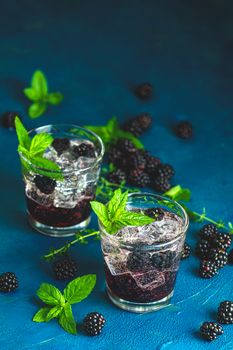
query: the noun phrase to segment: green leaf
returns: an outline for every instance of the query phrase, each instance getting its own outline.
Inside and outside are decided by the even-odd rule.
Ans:
[[[63,305],[65,304],[65,300],[63,296],[59,290],[57,288],[50,284],[46,283],[42,283],[40,287],[37,292],[37,296],[44,302],[49,305],[54,305],[52,306],[60,305],[58,306]]]
[[[110,219],[113,220],[114,220],[120,216],[125,210],[126,205],[128,197],[128,191],[122,193],[121,189],[116,189],[113,196],[107,205],[107,208],[109,212]]]
[[[30,118],[34,119],[39,117],[40,116],[46,111],[47,105],[46,103],[42,102],[36,102],[34,103],[30,106],[28,111]]]
[[[50,135],[46,133],[41,133],[34,136],[31,142],[30,151],[30,155],[31,157],[43,155],[44,151],[50,146],[53,141],[53,137]]]
[[[64,179],[62,172],[59,166],[55,163],[45,158],[41,157],[34,157],[32,160],[32,164],[36,166],[36,168],[31,167],[33,171],[39,174],[44,175],[51,178],[59,181],[63,181]]]
[[[32,88],[26,88],[22,91],[24,91],[25,96],[29,99],[33,101],[38,101],[39,99],[39,97],[36,91]]]
[[[108,226],[109,222],[108,211],[105,205],[99,202],[95,201],[91,201],[90,203],[93,210],[99,219],[105,227]]]
[[[111,118],[108,122],[106,126],[107,132],[108,130],[109,135],[113,135],[114,132],[119,129],[119,125],[116,117],[112,117],[114,118]]]
[[[154,220],[154,219],[148,216],[139,213],[127,211],[123,213],[122,213],[118,220],[120,222],[126,226],[141,226],[149,224],[153,222]]]
[[[92,274],[89,274],[75,279],[68,284],[64,291],[64,296],[67,301],[71,304],[77,303],[81,301],[87,297],[90,294],[94,287],[96,283],[96,275]]]
[[[61,312],[63,309],[63,307],[56,305],[58,306],[56,306],[52,308],[51,308],[46,317],[46,322],[50,321],[50,320],[55,318],[58,317],[58,316]]]
[[[51,104],[56,105],[60,103],[63,99],[63,95],[61,93],[57,92],[53,93],[49,93],[46,98],[46,101]]]
[[[33,89],[38,96],[39,100],[40,99],[47,95],[48,91],[47,81],[45,75],[41,72],[43,71],[38,70],[33,74],[32,78],[31,85]]]
[[[48,314],[51,309],[48,307],[44,307],[42,308],[34,315],[33,320],[35,322],[47,322],[47,320],[46,319]]]
[[[27,150],[29,150],[31,142],[30,138],[27,131],[23,125],[21,121],[17,116],[15,119],[15,126],[18,139],[20,146],[21,146]]]
[[[164,196],[166,196],[174,200],[179,201],[190,201],[191,195],[191,191],[189,189],[185,189],[183,188],[179,185],[172,187],[171,189],[164,193]]]
[[[69,304],[66,304],[59,316],[59,323],[64,330],[69,333],[75,335],[77,334],[76,322],[75,322],[71,307]]]

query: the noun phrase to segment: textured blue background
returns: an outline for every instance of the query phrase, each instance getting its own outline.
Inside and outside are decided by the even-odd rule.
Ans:
[[[142,139],[147,147],[155,154],[174,165],[177,172],[174,181],[190,188],[193,194],[192,207],[198,210],[205,206],[210,216],[232,221],[233,173],[232,151],[233,147],[233,107],[232,103],[233,83],[233,7],[231,1],[215,0],[195,1],[101,0],[97,2],[68,0],[51,1],[9,0],[1,2],[0,41],[0,114],[6,110],[17,110],[21,112],[28,127],[48,123],[62,122],[103,124],[114,114],[122,120],[143,111],[150,112],[154,117],[153,129]],[[99,243],[94,241],[87,246],[77,246],[72,250],[78,261],[80,273],[97,273],[98,279],[97,287],[88,299],[73,308],[77,321],[81,321],[86,313],[95,310],[103,313],[108,321],[102,336],[90,338],[81,333],[76,337],[64,333],[55,321],[45,324],[32,323],[31,319],[38,307],[34,295],[41,282],[53,282],[48,264],[41,261],[40,257],[52,246],[60,246],[64,241],[45,237],[36,233],[28,226],[25,215],[24,198],[14,133],[1,128],[0,133],[0,239],[0,261],[1,271],[15,271],[19,278],[20,287],[16,293],[9,295],[0,295],[1,310],[0,317],[0,349],[9,350],[33,349],[60,350],[84,349],[95,350],[101,349],[136,350],[143,348],[150,350],[165,349],[233,349],[233,326],[224,327],[226,333],[213,343],[209,344],[198,338],[197,331],[202,321],[215,319],[215,313],[220,300],[233,299],[232,266],[225,267],[218,277],[206,281],[197,277],[198,260],[193,257],[182,263],[173,300],[174,306],[159,312],[145,315],[130,314],[114,307],[105,296],[103,271]],[[27,85],[34,70],[40,68],[46,73],[52,90],[57,89],[64,93],[65,99],[60,106],[49,109],[46,115],[33,122],[26,117],[27,102],[20,92]],[[192,121],[195,131],[195,139],[187,142],[177,139],[170,130],[171,123],[185,117]],[[141,102],[130,91],[133,85],[148,80],[155,86],[155,97],[149,102]],[[192,225],[188,234],[188,241],[194,246],[198,225]],[[64,283],[56,283],[59,287],[64,288]]]

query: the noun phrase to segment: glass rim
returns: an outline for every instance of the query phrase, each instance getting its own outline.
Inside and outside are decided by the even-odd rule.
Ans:
[[[68,124],[62,123],[64,124],[49,124],[35,128],[32,129],[28,131],[28,135],[29,135],[41,129],[54,127],[55,128],[70,128],[70,129],[74,128],[78,128],[79,130],[83,130],[96,138],[100,145],[100,153],[93,163],[93,164],[84,168],[77,170],[64,171],[64,175],[66,176],[75,172],[82,172],[92,168],[101,162],[103,158],[105,150],[105,148],[104,144],[102,140],[97,134],[90,130],[86,128],[73,124]],[[25,162],[33,167],[33,172],[35,168],[35,170],[44,171],[51,174],[60,174],[60,170],[52,170],[38,166],[34,164],[23,155],[22,152],[19,152],[20,156]]]
[[[146,247],[148,248],[144,250],[150,250],[163,248],[170,245],[174,243],[178,240],[183,236],[185,235],[189,225],[189,219],[187,214],[184,208],[176,201],[164,196],[149,192],[136,192],[128,194],[128,199],[130,198],[129,197],[139,196],[141,197],[146,196],[150,196],[156,198],[156,199],[165,200],[171,203],[174,203],[181,211],[183,216],[184,222],[183,227],[181,232],[172,239],[168,241],[164,242],[156,242],[150,245],[147,245],[146,243],[142,245],[142,247]],[[98,223],[100,230],[100,234],[102,230],[106,237],[108,237],[112,240],[119,243],[119,241],[122,247],[128,249],[132,249],[134,245],[133,244],[121,243],[120,240],[114,235],[116,234],[109,234],[99,219],[98,218]],[[128,226],[131,227],[137,227],[135,226]]]

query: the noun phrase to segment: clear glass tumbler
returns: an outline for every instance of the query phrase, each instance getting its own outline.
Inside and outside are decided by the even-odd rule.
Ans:
[[[187,214],[180,204],[161,196],[148,193],[137,193],[129,195],[127,206],[127,210],[132,211],[140,211],[150,216],[155,217],[155,221],[151,224],[138,227],[134,226],[126,227],[120,230],[115,234],[111,235],[106,232],[101,222],[99,222],[101,241],[106,277],[106,282],[107,292],[112,302],[119,307],[126,310],[140,313],[153,311],[166,306],[169,304],[174,291],[174,287],[180,262],[180,257],[189,223]]]
[[[43,126],[29,132],[30,137],[40,133],[47,133],[53,136],[54,140],[52,144],[45,152],[43,156],[48,159],[56,163],[60,168],[62,173],[63,179],[56,179],[56,172],[50,170],[45,167],[42,168],[32,162],[30,162],[20,153],[25,190],[27,209],[30,223],[35,229],[44,234],[51,236],[71,236],[79,229],[83,229],[89,224],[91,211],[90,202],[94,198],[102,160],[104,152],[104,147],[101,139],[95,134],[88,130],[78,126],[61,124],[62,125],[51,125]],[[51,180],[51,175],[55,178]]]

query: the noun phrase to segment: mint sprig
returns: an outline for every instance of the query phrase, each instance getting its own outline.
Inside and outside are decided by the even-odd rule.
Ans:
[[[30,118],[34,119],[37,118],[43,114],[46,110],[48,106],[48,104],[56,105],[60,103],[63,99],[63,95],[59,92],[55,92],[49,93],[47,80],[44,74],[40,70],[36,70],[38,71],[35,71],[32,77],[31,83],[31,87],[25,88],[24,91],[25,96],[30,100],[33,101],[28,111]]]
[[[134,212],[126,210],[126,205],[128,197],[128,191],[122,193],[121,189],[117,189],[114,194],[110,201],[105,205],[97,201],[91,201],[91,206],[93,210],[109,234],[114,234],[119,230],[126,226],[141,226],[152,223],[155,220],[141,213]]]
[[[22,155],[27,161],[20,157],[23,167],[27,170],[30,171],[30,170],[42,175],[58,180],[62,181],[63,179],[62,173],[60,167],[55,163],[50,160],[46,159],[43,155],[46,149],[50,146],[53,141],[53,137],[46,133],[41,133],[36,135],[31,139],[27,131],[18,117],[15,117],[15,123],[16,131],[19,143],[18,148],[18,152],[20,156]]]
[[[96,275],[92,274],[88,274],[77,278],[71,281],[66,287],[62,294],[59,289],[52,285],[43,282],[37,292],[37,295],[46,305],[42,308],[34,315],[33,320],[35,322],[48,322],[53,319],[57,317],[59,323],[64,330],[69,333],[73,334],[77,334],[76,322],[74,318],[71,305],[78,303],[85,299],[92,291],[96,283]]]
[[[116,117],[114,117],[108,121],[106,125],[102,126],[96,126],[90,125],[84,126],[88,129],[96,133],[102,140],[106,148],[108,148],[111,144],[115,144],[120,138],[125,138],[131,140],[135,147],[140,148],[138,149],[143,149],[144,147],[140,140],[133,135],[132,133],[124,131],[120,127]]]

